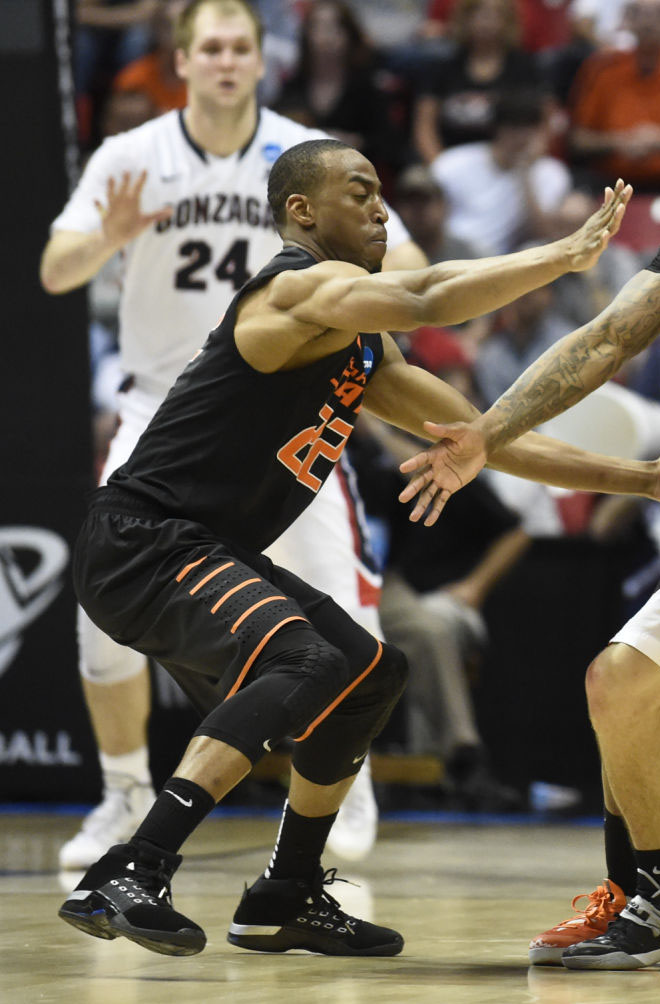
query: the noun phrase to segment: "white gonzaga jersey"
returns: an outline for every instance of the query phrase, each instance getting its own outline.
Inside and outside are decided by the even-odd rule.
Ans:
[[[267,178],[272,164],[285,149],[305,140],[324,137],[324,133],[304,127],[267,109],[260,109],[256,132],[245,148],[227,157],[217,157],[201,149],[188,134],[181,111],[172,111],[127,132],[107,139],[90,159],[76,190],[52,228],[91,233],[99,228],[99,215],[94,202],[105,203],[107,179],[129,171],[134,178],[145,168],[148,173],[142,197],[142,210],[149,213],[169,204],[173,207],[172,219],[150,227],[127,246],[120,315],[120,346],[122,366],[146,392],[162,397],[220,319],[238,288],[282,248],[266,198]],[[410,238],[394,212],[387,226],[391,248]]]

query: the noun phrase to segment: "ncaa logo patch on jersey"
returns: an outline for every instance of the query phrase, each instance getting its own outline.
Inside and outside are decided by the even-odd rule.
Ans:
[[[282,148],[279,144],[273,143],[267,143],[262,148],[262,157],[270,164],[274,163],[278,158],[282,152]]]
[[[363,365],[365,374],[369,374],[373,367],[374,361],[374,357],[373,350],[369,346],[365,346],[363,350]]]

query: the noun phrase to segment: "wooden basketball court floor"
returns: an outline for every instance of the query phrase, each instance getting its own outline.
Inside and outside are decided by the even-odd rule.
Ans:
[[[264,868],[277,830],[276,816],[212,815],[186,844],[184,862],[174,881],[175,904],[204,927],[209,940],[203,954],[179,959],[156,955],[122,939],[110,942],[91,938],[60,921],[55,915],[67,888],[56,870],[57,848],[78,826],[77,816],[13,811],[0,814],[0,910],[1,926],[0,1001],[4,1004],[74,1001],[78,1004],[285,1004],[316,1002],[320,1004],[535,1004],[611,1004],[660,1002],[660,971],[652,968],[629,973],[579,973],[556,968],[530,968],[526,962],[529,938],[571,914],[570,900],[577,892],[590,890],[602,877],[603,861],[600,828],[556,823],[460,821],[425,817],[381,822],[377,845],[368,860],[350,865],[328,854],[324,863],[359,885],[335,884],[330,890],[348,911],[398,928],[407,940],[403,954],[391,959],[334,959],[301,953],[276,956],[240,951],[226,943],[225,933],[245,881],[251,882]]]

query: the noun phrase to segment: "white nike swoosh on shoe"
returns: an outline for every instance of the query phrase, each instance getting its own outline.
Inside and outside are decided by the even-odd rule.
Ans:
[[[176,799],[185,807],[192,807],[193,803],[192,797],[188,800],[185,799],[173,792],[168,789],[163,790],[169,794]]]
[[[271,752],[272,752],[272,749],[270,745],[271,739],[267,739],[263,741],[263,746],[266,751]]]
[[[353,758],[353,764],[356,764],[362,760],[366,757],[368,751],[365,751],[364,753],[358,756]]]

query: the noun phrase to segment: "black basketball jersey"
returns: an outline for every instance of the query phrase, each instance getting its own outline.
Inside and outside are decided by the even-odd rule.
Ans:
[[[378,333],[360,333],[349,346],[302,368],[265,374],[255,370],[240,356],[234,337],[237,309],[241,297],[269,281],[282,271],[313,266],[315,258],[298,248],[288,246],[277,255],[235,296],[220,324],[210,334],[201,352],[185,368],[145,431],[128,461],[112,474],[107,485],[122,488],[166,514],[202,523],[219,536],[262,551],[288,527],[313,499],[342,453],[359,412],[365,387],[383,356],[382,338]]]

